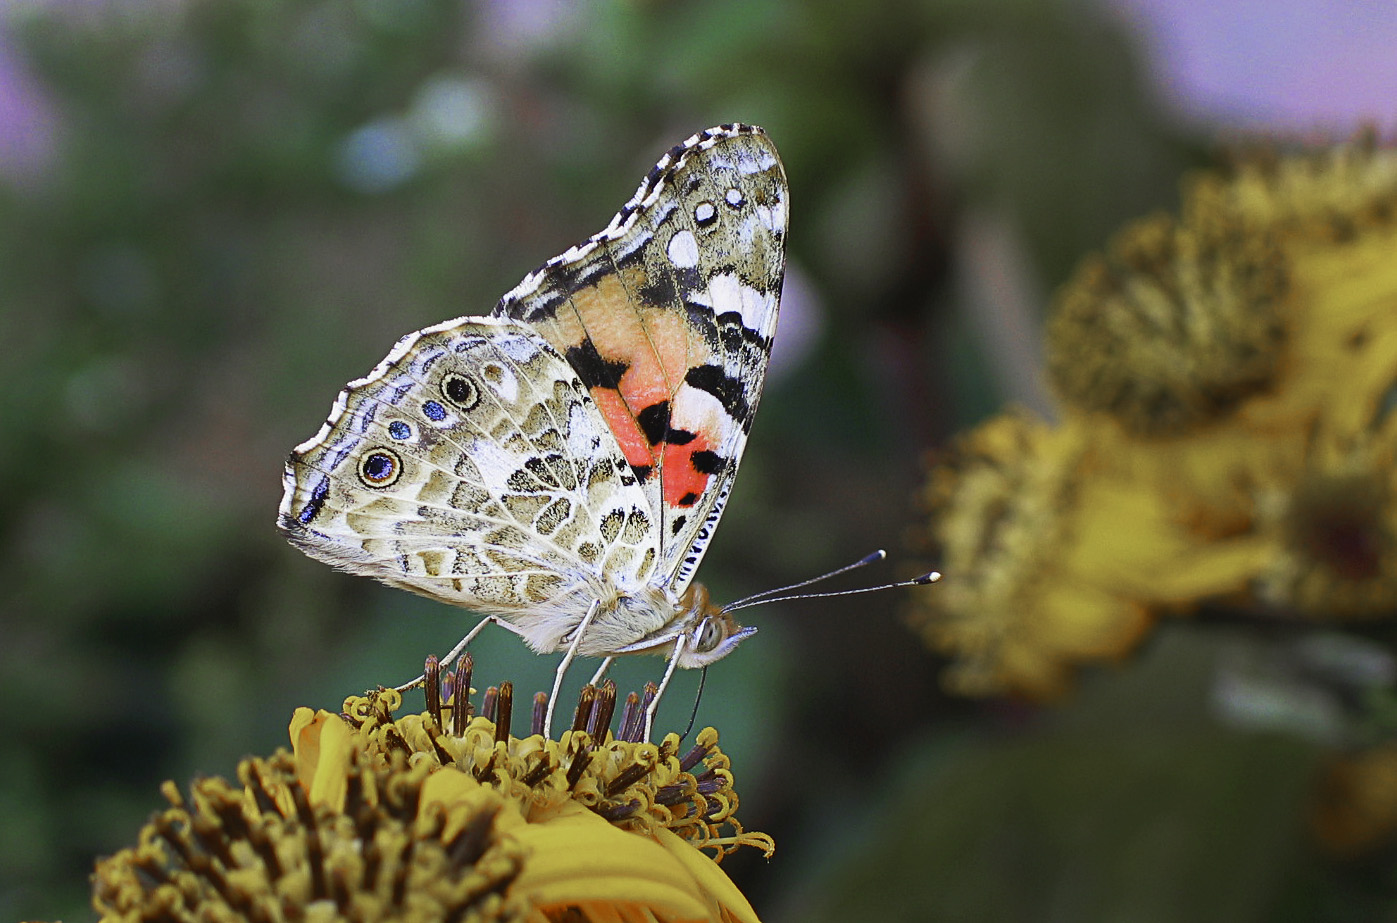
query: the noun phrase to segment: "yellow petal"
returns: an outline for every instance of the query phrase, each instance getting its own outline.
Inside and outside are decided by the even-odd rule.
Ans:
[[[314,774],[314,767],[318,764],[320,755],[320,730],[329,713],[323,710],[316,711],[302,705],[296,708],[289,726],[289,734],[300,780],[303,787],[309,790]]]
[[[1264,537],[1247,536],[1209,541],[1181,523],[1169,495],[1147,483],[1099,479],[1086,480],[1074,522],[1075,540],[1063,551],[1063,568],[1113,592],[1148,603],[1192,603],[1205,598],[1240,592],[1267,566],[1274,553],[1274,545]]]
[[[319,734],[315,736],[319,751],[310,783],[307,787],[309,800],[312,805],[326,805],[337,811],[343,810],[347,787],[355,732],[337,716],[322,713],[327,717],[317,722]],[[302,744],[309,747],[308,741]]]
[[[510,831],[528,850],[529,859],[511,890],[525,895],[531,904],[543,908],[590,902],[642,906],[678,919],[710,920],[710,904],[688,867],[653,838],[620,830],[576,803],[568,803],[549,822],[517,825]]]
[[[656,831],[655,835],[660,844],[685,867],[707,897],[711,908],[716,911],[718,904],[732,918],[739,921],[757,923],[758,917],[746,899],[715,861],[669,830],[661,828]]]

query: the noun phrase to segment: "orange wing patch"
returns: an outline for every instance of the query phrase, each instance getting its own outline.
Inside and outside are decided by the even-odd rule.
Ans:
[[[707,438],[700,435],[686,445],[665,444],[663,452],[665,461],[663,492],[665,502],[670,506],[687,508],[693,506],[707,489],[712,477],[720,468],[714,467],[710,470],[703,470],[706,460],[718,458]]]
[[[627,459],[643,482],[663,471],[663,501],[671,506],[691,506],[708,486],[713,472],[704,470],[716,444],[710,434],[670,429],[670,410],[691,366],[708,361],[712,349],[688,327],[685,315],[666,305],[649,305],[632,293],[641,292],[649,281],[644,268],[638,266],[598,276],[592,284],[573,289],[564,308],[536,328],[563,353],[582,378]]]
[[[655,464],[654,454],[637,421],[626,405],[619,391],[607,388],[593,387],[591,394],[605,421],[616,438],[626,460],[635,469]]]

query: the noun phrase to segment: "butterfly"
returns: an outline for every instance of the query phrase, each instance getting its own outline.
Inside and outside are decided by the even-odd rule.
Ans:
[[[404,336],[368,375],[345,386],[320,432],[290,453],[277,525],[289,541],[307,554],[341,569],[486,615],[446,659],[456,656],[485,625],[495,623],[521,636],[535,652],[564,652],[549,702],[549,721],[565,670],[576,656],[604,657],[597,680],[617,655],[647,652],[665,655],[669,662],[646,717],[646,739],[661,695],[675,668],[701,668],[724,657],[756,630],[739,624],[693,579],[729,496],[762,390],[779,311],[788,220],[788,187],[779,154],[761,128],[734,123],[699,132],[665,153],[605,229],[543,264],[500,300],[490,315],[460,317]]]

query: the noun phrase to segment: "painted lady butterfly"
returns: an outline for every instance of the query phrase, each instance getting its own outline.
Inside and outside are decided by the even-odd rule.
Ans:
[[[777,151],[760,128],[735,123],[697,133],[664,155],[606,229],[544,264],[503,297],[490,316],[461,317],[407,335],[371,373],[345,387],[320,433],[294,450],[286,467],[278,527],[304,553],[345,570],[488,615],[451,656],[491,621],[512,630],[538,652],[566,651],[550,701],[550,714],[564,671],[576,655],[610,657],[650,651],[669,657],[660,693],[676,667],[700,668],[725,656],[750,634],[691,581],[725,506],[760,395],[778,314],[787,226],[787,183]]]

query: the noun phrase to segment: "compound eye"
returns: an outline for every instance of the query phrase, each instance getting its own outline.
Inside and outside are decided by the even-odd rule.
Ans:
[[[721,631],[716,621],[711,618],[705,618],[695,630],[695,642],[694,649],[698,652],[709,652],[716,648],[721,639]]]
[[[395,483],[401,475],[403,466],[400,458],[395,451],[385,448],[375,448],[364,455],[359,466],[359,477],[366,486],[374,488],[386,488]]]

